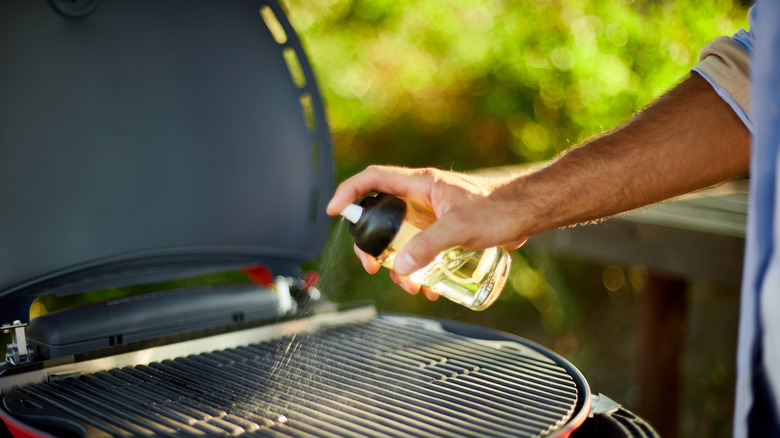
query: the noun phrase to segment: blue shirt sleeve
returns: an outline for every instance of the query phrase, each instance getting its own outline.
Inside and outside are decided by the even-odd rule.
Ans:
[[[696,66],[692,70],[707,80],[719,96],[733,109],[735,113],[750,131],[754,133],[754,127],[752,118],[750,114],[749,108],[744,108],[720,85],[716,82],[708,75]],[[741,46],[748,54],[752,58],[754,43],[754,26],[757,9],[754,5],[749,11],[748,16],[750,26],[748,31],[741,29],[732,36],[732,40]]]
[[[757,8],[755,6],[750,9],[748,16],[750,28],[748,31],[741,29],[736,33],[732,37],[732,39],[744,47],[751,56],[753,52],[754,38],[753,28],[755,20]]]

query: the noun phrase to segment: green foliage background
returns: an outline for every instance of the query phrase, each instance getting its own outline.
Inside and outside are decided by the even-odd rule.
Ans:
[[[695,1],[485,0],[426,0],[404,1],[376,0],[285,0],[291,21],[304,42],[325,97],[339,171],[349,173],[369,162],[428,165],[462,170],[488,166],[548,159],[584,138],[615,126],[684,76],[695,62],[701,48],[715,36],[732,34],[746,23],[746,7],[729,1],[699,2]]]
[[[702,47],[712,39],[747,27],[747,4],[725,0],[714,1],[482,0],[281,0],[311,60],[324,98],[333,139],[337,178],[341,180],[373,163],[466,170],[547,160],[584,139],[614,127],[690,73]],[[443,300],[434,303],[404,294],[383,273],[367,276],[352,253],[350,237],[340,222],[335,224],[325,252],[312,266],[324,273],[321,288],[334,301],[374,300],[380,311],[412,313],[470,322],[518,334],[551,348],[580,367],[595,392],[602,392],[632,408],[639,395],[636,386],[636,307],[648,274],[643,266],[606,266],[531,249],[514,251],[511,279],[499,302],[485,312],[471,312]],[[738,292],[709,285],[691,286],[682,436],[729,436],[733,389],[733,370]]]

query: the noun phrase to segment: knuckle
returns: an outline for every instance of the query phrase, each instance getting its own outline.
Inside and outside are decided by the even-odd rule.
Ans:
[[[364,177],[371,181],[382,176],[383,170],[381,166],[375,165],[369,165],[362,173],[363,177]]]
[[[441,170],[433,167],[426,167],[420,169],[420,176],[424,179],[429,183],[434,183],[441,180],[441,176],[442,172]]]
[[[376,173],[380,171],[384,167],[382,166],[373,164],[368,166],[367,167],[365,170],[366,173]]]

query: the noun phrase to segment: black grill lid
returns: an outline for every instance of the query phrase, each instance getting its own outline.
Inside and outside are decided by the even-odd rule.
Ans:
[[[288,274],[321,251],[329,222],[324,212],[333,183],[330,141],[321,100],[299,40],[274,0],[213,1],[209,0],[59,1],[0,0],[0,155],[0,299],[8,310],[11,293],[53,288],[60,294],[89,290],[109,277],[112,287],[152,276],[157,280],[186,274],[188,270],[212,270],[261,261],[275,266],[275,273]]]

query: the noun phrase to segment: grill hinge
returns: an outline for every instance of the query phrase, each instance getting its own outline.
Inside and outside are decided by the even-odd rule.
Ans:
[[[592,402],[591,405],[591,409],[589,413],[589,417],[592,418],[596,415],[611,414],[615,412],[622,407],[622,406],[608,397],[602,394],[592,394],[591,397]]]
[[[12,337],[12,342],[7,345],[6,360],[8,362],[15,366],[27,363],[32,362],[34,354],[27,344],[27,341],[25,328],[27,324],[17,320],[10,324],[5,324],[0,327],[4,333],[10,332]]]

